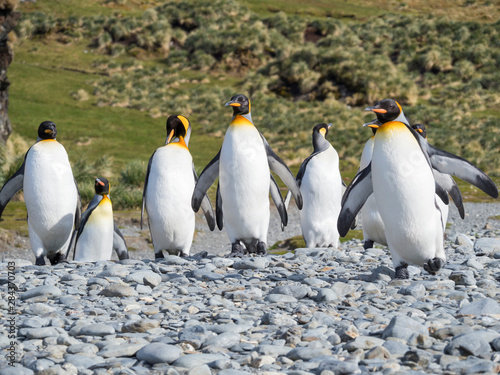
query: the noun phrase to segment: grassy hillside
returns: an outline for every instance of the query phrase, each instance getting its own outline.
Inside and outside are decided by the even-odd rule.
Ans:
[[[20,4],[22,18],[12,38],[15,58],[9,70],[11,100],[9,112],[17,139],[22,136],[28,146],[35,141],[36,128],[41,121],[50,119],[58,125],[58,139],[67,147],[85,200],[92,196],[92,180],[97,174],[110,177],[117,207],[135,207],[140,201],[142,180],[150,154],[165,141],[165,118],[174,112],[190,117],[194,130],[190,145],[197,169],[201,170],[218,150],[232,114],[223,105],[234,93],[244,93],[251,97],[253,120],[273,147],[295,170],[311,151],[310,132],[315,123],[330,121],[333,125],[329,138],[341,157],[343,176],[352,177],[358,166],[361,150],[371,131],[360,126],[373,117],[364,108],[385,97],[399,99],[412,122],[427,124],[430,143],[469,159],[500,182],[500,94],[500,35],[499,8],[489,1],[453,2],[423,0],[403,2],[320,0],[308,2],[277,0],[270,5],[264,1],[199,1],[194,2],[174,1],[95,0],[83,2],[47,0]],[[1,179],[5,179],[18,160],[13,156],[26,149],[11,147],[3,160]],[[473,197],[475,192],[462,185]]]

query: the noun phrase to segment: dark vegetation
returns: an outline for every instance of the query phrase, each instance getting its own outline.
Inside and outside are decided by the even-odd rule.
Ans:
[[[174,112],[190,117],[196,136],[221,140],[231,116],[222,106],[234,93],[245,93],[251,98],[253,120],[275,150],[291,165],[298,166],[311,151],[310,129],[318,122],[333,122],[330,140],[340,154],[342,173],[351,177],[358,166],[362,147],[372,132],[360,126],[373,117],[364,108],[383,98],[391,97],[399,100],[411,122],[427,124],[430,143],[468,159],[498,179],[500,175],[500,69],[500,22],[463,21],[429,15],[385,14],[356,20],[327,16],[286,14],[282,11],[255,13],[234,0],[223,1],[169,2],[141,11],[82,16],[29,12],[23,14],[16,31],[18,45],[42,46],[48,43],[67,46],[83,46],[99,55],[87,64],[84,59],[76,69],[88,74],[85,85],[68,93],[76,101],[89,101],[95,109],[113,107],[141,111],[161,121]],[[76,174],[86,200],[92,196],[92,179],[100,170],[115,176],[114,204],[118,207],[134,207],[140,203],[142,181],[149,156],[164,140],[149,140],[151,147],[137,155],[132,152],[120,159],[121,173],[115,170],[112,158],[93,157],[75,161]],[[212,141],[195,159],[197,170],[201,169],[217,151]]]

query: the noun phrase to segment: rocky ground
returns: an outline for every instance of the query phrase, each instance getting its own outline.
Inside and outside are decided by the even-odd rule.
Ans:
[[[40,267],[32,265],[33,259],[26,246],[6,248],[0,268],[0,349],[0,374],[176,374],[203,375],[274,374],[319,375],[371,373],[380,374],[492,374],[500,372],[500,221],[490,218],[500,214],[500,204],[466,204],[467,220],[458,220],[452,207],[446,243],[448,262],[435,277],[416,267],[410,267],[411,280],[393,280],[392,262],[386,248],[363,250],[359,239],[344,243],[340,249],[301,249],[281,255],[236,259],[224,258],[230,247],[224,233],[210,233],[201,220],[190,258],[172,256],[154,262],[151,247],[136,224],[121,223],[128,242],[135,247],[130,260],[83,264],[71,263]],[[291,209],[289,229],[281,233],[275,212],[271,221],[269,243],[300,234],[297,211]],[[14,311],[8,310],[8,257],[15,258],[16,287]],[[15,368],[9,367],[7,354],[16,354]],[[17,339],[8,338],[13,318]],[[15,350],[10,352],[11,340]]]

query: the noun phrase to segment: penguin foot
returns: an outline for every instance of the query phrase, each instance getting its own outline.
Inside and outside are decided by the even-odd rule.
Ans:
[[[60,263],[65,260],[65,254],[63,253],[57,253],[49,255],[47,257],[52,265],[56,265],[56,264]]]
[[[164,259],[164,255],[162,251],[158,251],[160,252],[155,253],[155,259]]]
[[[373,248],[374,241],[370,240],[365,240],[363,246],[363,247],[365,250],[369,248]]]
[[[402,263],[397,267],[395,269],[395,278],[398,279],[409,279],[408,264],[404,263]]]
[[[232,248],[231,253],[227,256],[230,257],[241,257],[245,255],[245,248],[239,241],[232,244]]]
[[[36,258],[35,266],[36,265],[41,266],[46,265],[45,260],[43,256],[43,255],[41,256]]]
[[[264,256],[267,255],[267,247],[265,243],[263,241],[259,241],[257,245],[256,252],[256,254],[260,256]]]
[[[445,263],[445,261],[441,258],[436,257],[432,259],[429,259],[423,266],[424,270],[428,272],[429,274],[434,275],[442,268]]]

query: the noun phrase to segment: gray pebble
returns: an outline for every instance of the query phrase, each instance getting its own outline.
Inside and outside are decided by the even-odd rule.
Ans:
[[[107,297],[130,297],[137,296],[138,294],[136,290],[135,290],[131,287],[126,285],[116,284],[111,284],[102,290],[99,294],[104,296]]]
[[[187,354],[182,356],[173,362],[172,365],[176,367],[181,367],[190,369],[194,367],[199,366],[213,362],[225,358],[222,354],[204,354],[200,353],[198,354]]]
[[[401,315],[397,315],[392,318],[388,326],[384,330],[382,336],[385,339],[389,337],[399,338],[400,339],[406,341],[416,332],[426,335],[428,335],[428,330],[421,324],[415,320],[409,317]]]
[[[500,315],[500,306],[497,301],[490,298],[483,298],[485,299],[478,300],[464,306],[460,309],[459,314],[464,315]]]
[[[110,335],[115,333],[115,329],[111,326],[106,324],[96,323],[98,324],[92,324],[74,328],[78,328],[73,331],[74,336],[80,335],[91,336],[103,336]],[[70,334],[72,334],[72,330],[70,330]]]
[[[182,350],[176,346],[159,343],[151,343],[141,348],[136,354],[137,360],[142,360],[146,362],[151,365],[162,363],[166,363],[170,364],[179,358],[182,354]]]
[[[500,251],[500,239],[496,238],[480,238],[475,241],[474,246],[474,251],[477,253],[488,255],[493,254]]]
[[[20,299],[25,300],[35,297],[44,296],[48,298],[55,298],[60,297],[62,293],[60,289],[52,285],[44,285],[42,286],[36,287],[29,290],[25,292],[20,294]]]

